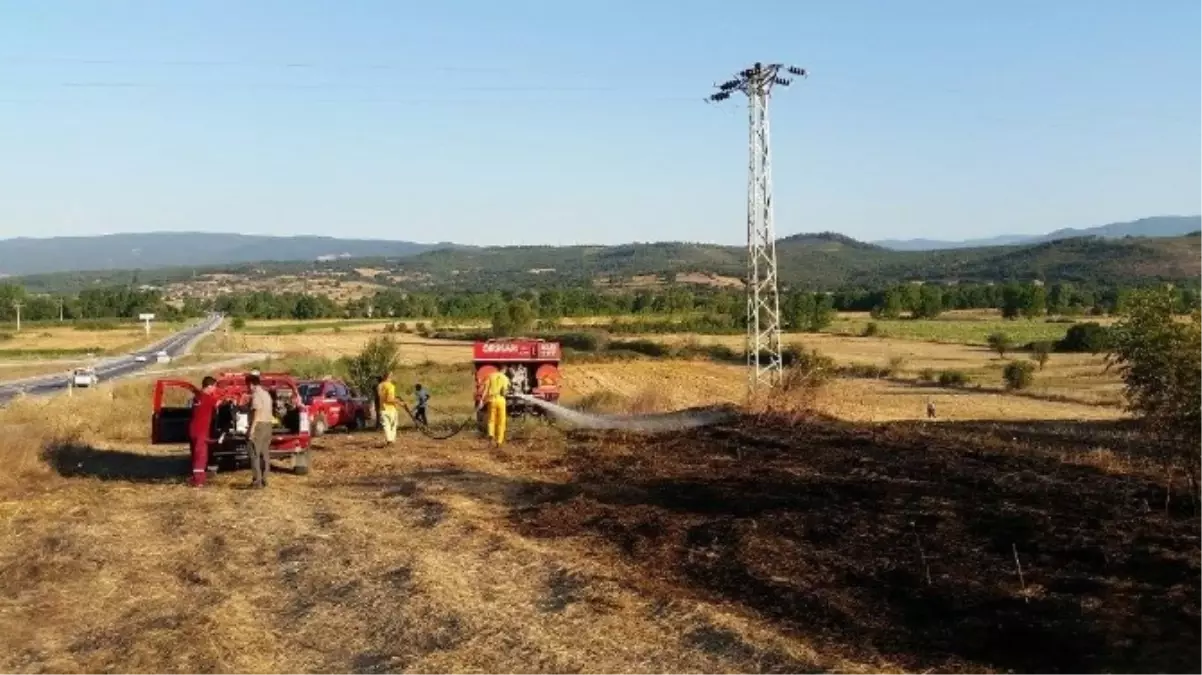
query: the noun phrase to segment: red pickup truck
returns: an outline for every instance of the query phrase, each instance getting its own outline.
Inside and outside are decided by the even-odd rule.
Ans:
[[[271,395],[275,410],[274,426],[270,454],[271,458],[292,458],[294,473],[301,476],[310,472],[310,415],[300,396],[294,380],[288,377],[262,374],[261,384]],[[249,459],[249,444],[247,424],[250,393],[244,382],[244,375],[228,373],[218,377],[217,390],[219,401],[210,432],[209,457],[214,465],[231,467]],[[162,379],[155,382],[151,428],[152,444],[180,444],[189,442],[188,430],[194,400],[200,388],[185,380]]]
[[[350,430],[361,430],[366,426],[367,414],[367,407],[364,400],[354,395],[351,389],[342,380],[327,378],[328,379],[302,381],[297,384],[302,401],[308,408],[312,422],[312,435],[320,436],[330,429],[341,427]]]

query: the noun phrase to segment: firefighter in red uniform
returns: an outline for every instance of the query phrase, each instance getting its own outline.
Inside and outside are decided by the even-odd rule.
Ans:
[[[213,417],[218,401],[216,390],[216,380],[210,376],[205,376],[202,381],[201,391],[196,397],[193,405],[189,429],[192,471],[190,485],[197,487],[205,486],[208,460],[208,446]]]

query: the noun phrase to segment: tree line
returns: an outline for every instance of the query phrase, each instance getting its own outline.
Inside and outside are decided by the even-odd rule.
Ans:
[[[745,299],[741,290],[704,288],[673,285],[661,288],[616,291],[581,286],[546,290],[422,293],[388,289],[341,304],[324,295],[262,291],[226,294],[210,300],[188,298],[179,303],[168,303],[160,290],[122,286],[88,289],[71,296],[29,294],[18,284],[0,284],[0,321],[15,319],[15,302],[21,302],[23,320],[74,319],[128,319],[149,311],[164,320],[193,317],[212,310],[247,319],[412,318],[434,320],[489,320],[521,324],[529,321],[592,316],[651,316],[676,315],[716,329],[741,327],[745,321]],[[827,327],[839,311],[871,312],[877,319],[932,319],[949,310],[996,309],[1006,318],[1122,314],[1134,289],[1119,287],[1096,287],[1065,284],[914,284],[877,289],[850,289],[827,293],[795,289],[783,291],[780,303],[782,322],[789,331],[816,331]],[[1199,307],[1199,289],[1195,286],[1177,286],[1170,291],[1174,310],[1183,314]]]

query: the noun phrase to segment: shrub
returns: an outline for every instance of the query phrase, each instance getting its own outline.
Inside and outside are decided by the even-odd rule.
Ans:
[[[817,349],[811,350],[799,345],[789,347],[791,358],[785,369],[782,379],[782,388],[786,391],[800,387],[810,388],[828,382],[836,373],[836,365],[833,359],[822,354]]]
[[[840,374],[848,377],[878,379],[890,376],[890,372],[887,366],[857,363],[841,366],[837,370]]]
[[[358,392],[372,392],[376,385],[376,378],[385,373],[391,373],[399,364],[399,346],[395,340],[387,335],[371,339],[357,355],[342,358],[341,366],[346,373],[348,384]]]
[[[614,350],[627,351],[658,358],[671,356],[672,350],[665,344],[650,340],[643,339],[639,340],[612,341],[607,349]]]
[[[918,377],[919,380],[925,382],[935,382],[937,379],[937,373],[931,368],[924,368],[919,372]]]
[[[548,336],[548,338],[559,342],[562,348],[571,349],[582,352],[595,352],[605,349],[607,342],[607,337],[604,333],[592,332],[574,332]]]
[[[958,370],[944,370],[939,372],[937,380],[940,386],[949,387],[960,387],[965,386],[971,382],[971,378],[965,372]]]
[[[1008,390],[1020,390],[1028,388],[1034,382],[1034,377],[1035,365],[1029,362],[1017,361],[1012,361],[1006,365],[1003,371],[1003,379]]]
[[[745,362],[745,354],[723,344],[700,344],[695,341],[691,340],[673,349],[673,355],[679,358],[699,358],[722,362],[731,362],[740,363]]]
[[[897,376],[903,371],[906,361],[905,357],[898,355],[890,358],[886,370],[886,376]]]
[[[1062,352],[1074,352],[1098,354],[1108,349],[1109,341],[1109,330],[1095,322],[1076,323],[1068,329],[1064,338],[1055,343],[1055,351]]]
[[[416,325],[416,332],[423,337],[429,337],[430,331],[429,326],[424,322],[418,322]]]
[[[880,328],[878,323],[874,321],[875,322],[869,322],[864,328],[861,334],[864,337],[873,337],[878,336],[880,332]]]
[[[1000,332],[991,333],[987,338],[987,344],[992,350],[998,353],[1000,357],[1004,358],[1007,352],[1011,350],[1013,346],[1012,340],[1007,334]]]
[[[231,325],[234,330],[243,330],[246,326],[246,322],[244,318],[239,316],[240,317],[234,317],[231,322]]]
[[[4,333],[0,333],[0,342],[8,341],[14,338],[13,334],[6,332],[2,332]]]
[[[1032,343],[1031,350],[1031,359],[1038,364],[1039,370],[1043,370],[1047,362],[1054,347],[1053,343],[1044,341]]]

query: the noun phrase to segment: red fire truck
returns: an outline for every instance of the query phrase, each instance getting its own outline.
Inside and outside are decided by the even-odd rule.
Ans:
[[[541,415],[541,409],[514,395],[520,393],[550,402],[557,402],[560,396],[560,374],[561,348],[559,343],[540,339],[524,338],[508,338],[474,342],[473,354],[475,385],[475,403],[479,408],[483,394],[483,386],[489,375],[499,370],[511,370],[511,389],[507,399],[507,413],[511,418],[527,414]]]

